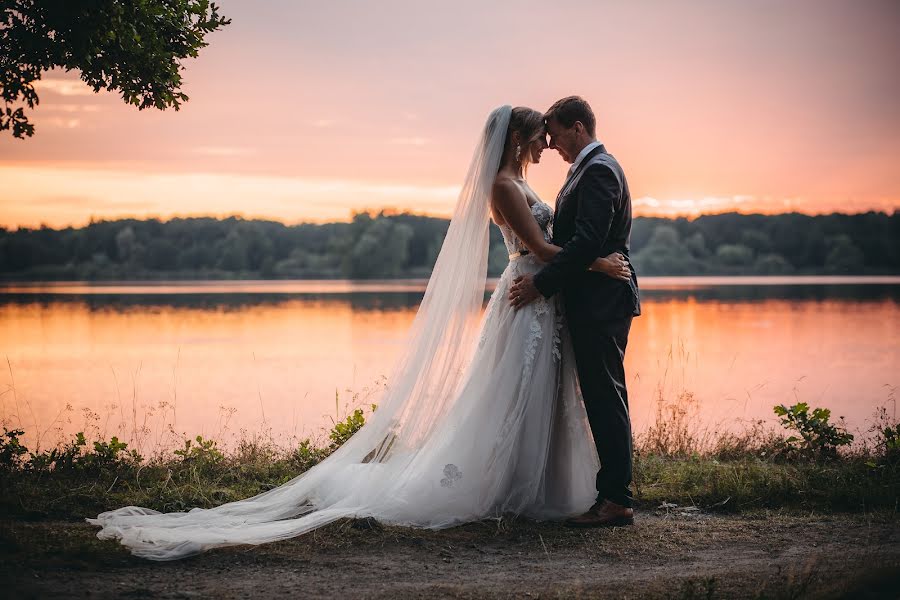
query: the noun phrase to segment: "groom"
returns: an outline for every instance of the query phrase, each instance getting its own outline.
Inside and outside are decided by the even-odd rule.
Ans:
[[[630,281],[620,281],[587,269],[595,258],[619,251],[628,258],[632,218],[631,201],[627,181],[619,164],[596,139],[594,114],[585,99],[574,96],[558,100],[544,115],[550,148],[558,151],[563,160],[572,164],[566,181],[557,198],[553,226],[553,243],[563,249],[538,273],[517,278],[510,291],[510,303],[518,309],[543,295],[548,298],[561,291],[567,323],[574,350],[579,381],[586,411],[601,464],[596,480],[597,502],[585,513],[566,522],[571,526],[588,527],[629,525],[633,523],[633,500],[630,487],[632,476],[632,438],[623,361],[632,318],[640,314],[639,290],[633,267]]]

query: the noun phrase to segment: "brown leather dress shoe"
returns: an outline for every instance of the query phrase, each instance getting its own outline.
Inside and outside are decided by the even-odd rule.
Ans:
[[[633,525],[634,521],[634,513],[632,508],[623,506],[612,502],[608,500],[595,503],[588,511],[581,515],[569,519],[564,523],[570,527],[590,528],[591,527],[612,527]]]

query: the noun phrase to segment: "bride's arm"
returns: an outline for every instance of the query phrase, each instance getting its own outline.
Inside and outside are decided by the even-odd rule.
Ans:
[[[496,180],[492,190],[492,208],[523,242],[531,253],[543,262],[550,262],[562,248],[546,241],[542,232],[529,208],[524,192],[511,180]],[[589,270],[601,272],[610,277],[622,280],[630,280],[631,274],[624,256],[617,252],[605,257],[598,258],[589,266]]]

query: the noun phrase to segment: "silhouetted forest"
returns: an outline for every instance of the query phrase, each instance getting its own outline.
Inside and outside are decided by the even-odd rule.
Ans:
[[[11,280],[322,278],[367,278],[428,277],[448,226],[448,220],[407,214],[359,213],[348,223],[286,225],[279,222],[237,218],[178,218],[167,221],[130,219],[94,222],[83,228],[0,229],[0,278]],[[809,216],[795,213],[769,216],[731,213],[688,219],[635,218],[630,257],[641,275],[836,274],[900,274],[900,221],[897,214],[874,213]],[[498,228],[491,225],[490,275],[498,276],[508,261]]]

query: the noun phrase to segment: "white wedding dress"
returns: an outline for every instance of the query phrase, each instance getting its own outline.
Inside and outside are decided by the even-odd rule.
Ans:
[[[88,521],[102,527],[97,537],[118,539],[136,555],[156,560],[173,560],[219,546],[263,543],[296,536],[344,517],[370,517],[386,524],[438,528],[512,513],[538,519],[556,519],[584,511],[594,501],[598,459],[577,387],[574,358],[555,300],[539,299],[516,312],[506,299],[514,277],[539,270],[540,264],[532,253],[510,260],[480,319],[486,269],[487,195],[496,173],[509,116],[509,106],[492,111],[431,279],[413,326],[409,350],[388,382],[388,389],[367,424],[329,458],[284,485],[254,497],[208,509],[168,514],[134,506],[103,513]],[[541,201],[531,206],[532,213],[549,241],[552,209]],[[525,248],[508,226],[500,227],[510,254]]]

